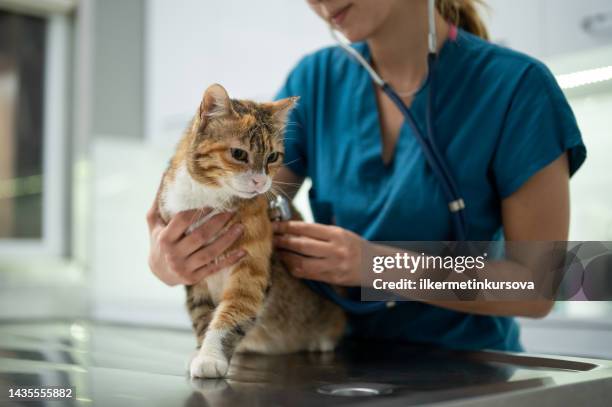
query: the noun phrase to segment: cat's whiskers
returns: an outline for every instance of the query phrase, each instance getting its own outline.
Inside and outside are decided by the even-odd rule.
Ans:
[[[298,159],[293,160],[289,162],[282,164],[285,166],[287,166],[296,162],[299,161],[299,157]]]
[[[290,201],[292,200],[290,196],[285,192],[281,189],[278,189],[274,188],[274,184],[271,188],[271,189],[274,194],[278,194],[279,193],[284,196],[284,197]]]
[[[285,185],[292,186],[296,186],[298,187],[302,185],[298,183],[292,183],[288,182],[276,181],[276,180],[272,182],[275,184]]]

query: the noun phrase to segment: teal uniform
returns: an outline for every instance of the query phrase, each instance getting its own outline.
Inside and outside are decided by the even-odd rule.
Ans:
[[[285,142],[285,165],[298,175],[312,178],[310,202],[316,222],[337,225],[352,231],[371,241],[450,241],[453,235],[450,214],[439,181],[430,169],[408,123],[402,126],[392,161],[383,163],[380,123],[374,85],[366,71],[337,47],[323,49],[304,57],[292,71],[276,98],[300,96],[299,104],[291,114]],[[540,62],[528,56],[487,42],[460,29],[456,38],[447,40],[440,51],[436,72],[436,92],[434,96],[435,138],[447,164],[455,176],[466,205],[468,240],[480,241],[498,240],[502,235],[501,201],[512,195],[531,177],[566,152],[569,158],[570,174],[574,174],[586,158],[586,150],[572,110],[550,71]],[[491,349],[521,351],[518,327],[513,318],[471,315],[416,302],[404,302],[395,307],[368,315],[350,316],[350,335],[363,338],[424,343],[459,349]],[[427,134],[425,124],[427,89],[427,83],[415,96],[411,109],[423,134]],[[354,46],[369,61],[370,56],[367,44],[359,43]],[[359,289],[353,289],[351,295],[359,299]]]

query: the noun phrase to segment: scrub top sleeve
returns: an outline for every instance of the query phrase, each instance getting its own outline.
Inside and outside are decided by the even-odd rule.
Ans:
[[[533,63],[525,72],[515,91],[507,113],[502,131],[492,163],[493,174],[496,186],[502,199],[509,197],[534,175],[561,156],[564,152],[568,153],[570,176],[576,172],[586,158],[586,150],[574,115],[565,97],[552,74],[545,66]]]
[[[308,86],[307,81],[307,63],[303,59],[290,73],[285,83],[275,97],[275,100],[295,96],[301,97],[296,106],[290,113],[288,117],[284,138],[285,155],[283,164],[298,176],[303,177],[307,177],[307,157],[306,153],[307,149],[306,107],[310,101],[309,95],[307,93]]]

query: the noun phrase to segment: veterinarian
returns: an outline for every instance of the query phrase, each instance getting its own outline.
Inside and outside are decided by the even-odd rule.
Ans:
[[[291,72],[277,97],[301,96],[298,107],[292,112],[286,136],[285,166],[275,181],[292,195],[307,176],[313,181],[309,200],[317,224],[292,221],[276,224],[275,242],[292,273],[298,277],[350,287],[351,297],[359,299],[361,253],[365,244],[387,256],[395,249],[373,244],[377,241],[442,241],[454,239],[451,216],[438,181],[427,164],[410,126],[390,99],[373,83],[369,73],[337,47],[330,47],[304,57]],[[466,206],[467,240],[548,241],[567,241],[569,225],[569,179],[585,161],[586,151],[572,111],[551,73],[544,65],[530,57],[489,43],[487,31],[477,12],[475,0],[437,0],[436,5],[437,48],[436,87],[433,102],[436,141],[461,190]],[[327,23],[344,35],[408,105],[419,127],[426,128],[428,32],[427,0],[308,0],[311,9]],[[544,317],[552,309],[552,302],[419,302],[413,301],[366,315],[350,315],[350,335],[365,339],[413,342],[459,349],[491,349],[521,352],[519,329],[514,317]],[[165,226],[152,207],[148,215],[151,237],[150,265],[153,272],[169,285],[194,283],[213,272],[240,260],[237,252],[215,261],[239,236],[240,231],[228,232],[204,247],[200,246],[219,231],[232,214],[219,214],[202,227],[201,237],[183,236],[192,214],[180,214]],[[192,261],[195,252],[200,262]]]

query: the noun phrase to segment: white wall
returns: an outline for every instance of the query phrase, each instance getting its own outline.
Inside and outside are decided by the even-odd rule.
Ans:
[[[309,8],[305,0],[276,0],[256,1],[234,0],[182,0],[178,2],[167,0],[151,0],[148,2],[146,63],[147,67],[146,90],[146,132],[149,140],[162,145],[175,142],[196,108],[204,90],[208,85],[217,82],[225,86],[232,97],[243,98],[270,99],[280,87],[289,71],[303,55],[330,43],[325,25]]]
[[[541,59],[592,48],[604,46],[612,43],[612,3],[608,0],[485,0],[486,6],[483,10],[483,16],[488,23],[493,41],[498,42]]]
[[[610,114],[612,110],[612,85],[607,92],[569,99],[578,120],[588,152],[587,160],[571,182],[572,205],[571,212],[571,240],[591,240],[612,241],[612,173],[610,159],[610,154],[612,150],[612,141],[610,123]]]
[[[570,240],[578,241],[583,240],[608,241],[612,240],[612,169],[609,155],[612,150],[612,140],[610,128],[610,112],[612,112],[612,82],[608,81],[568,90],[567,97],[576,116],[587,150],[587,160],[571,181],[571,217]],[[551,58],[546,61],[553,72],[557,74],[580,72],[612,65],[612,46],[591,49]]]
[[[149,243],[145,218],[146,212],[152,203],[168,156],[167,151],[147,147],[137,141],[122,141],[115,138],[98,138],[92,150],[93,167],[92,232],[92,275],[90,280],[93,303],[92,310],[95,318],[136,322],[144,324],[166,324],[187,326],[187,316],[184,310],[184,292],[182,287],[169,288],[155,278],[148,268],[147,263]]]
[[[486,22],[489,29],[492,41],[515,49],[533,56],[540,57],[544,54],[542,16],[544,13],[542,0],[486,0],[486,7],[481,9],[481,14]]]

